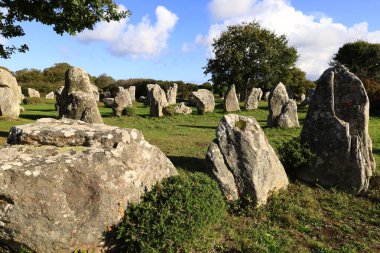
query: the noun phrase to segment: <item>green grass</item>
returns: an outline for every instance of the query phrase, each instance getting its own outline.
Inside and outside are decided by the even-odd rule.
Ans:
[[[219,234],[212,252],[380,252],[380,177],[376,176],[371,179],[369,192],[361,196],[354,196],[331,189],[310,186],[297,182],[291,183],[288,190],[271,198],[266,206],[256,209],[249,207],[242,208],[239,204],[232,205],[228,216],[224,221],[222,225],[214,230]],[[194,107],[192,115],[177,115],[172,117],[156,118],[149,118],[149,109],[140,103],[135,103],[138,117],[112,117],[112,109],[100,107],[100,111],[106,124],[139,129],[144,135],[146,140],[160,148],[182,173],[190,173],[196,171],[205,172],[205,155],[209,144],[215,137],[215,130],[224,113],[221,104],[217,104],[216,112],[198,116]],[[21,114],[19,120],[0,119],[0,143],[5,143],[7,134],[11,126],[29,123],[41,117],[57,117],[53,102],[42,104],[24,105],[26,111]],[[275,147],[288,140],[300,134],[301,129],[286,129],[266,128],[266,119],[268,114],[266,102],[260,102],[259,109],[252,111],[243,111],[238,114],[255,117],[263,129],[271,144]],[[377,172],[380,166],[380,116],[371,116],[369,124],[369,130],[373,145],[373,152],[377,161]],[[302,108],[299,112],[299,119],[302,126],[306,115],[306,110]]]

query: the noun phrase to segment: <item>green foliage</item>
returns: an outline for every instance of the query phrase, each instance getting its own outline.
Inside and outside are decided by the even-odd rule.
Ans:
[[[287,173],[290,177],[295,178],[297,174],[297,172],[305,168],[307,168],[315,157],[315,156],[310,150],[308,146],[304,144],[301,144],[299,137],[296,137],[284,143],[278,147],[278,151],[280,160],[284,167]]]
[[[219,223],[226,214],[226,206],[220,191],[215,181],[201,173],[190,174],[178,176],[167,179],[153,187],[151,191],[145,194],[141,203],[130,205],[126,211],[125,220],[121,225],[119,229],[119,238],[123,239],[129,252],[176,252],[189,251],[195,247],[207,246],[207,236],[215,224]],[[196,246],[195,244],[201,240],[202,237],[206,240],[203,244]]]
[[[288,77],[284,77],[283,83],[290,87],[291,90],[295,99],[300,99],[302,94],[306,94],[306,90],[309,88],[315,88],[315,83],[307,79],[306,78],[306,73],[298,68],[296,67],[290,69]]]
[[[170,105],[168,106],[163,108],[163,114],[166,116],[174,116],[175,114],[175,109],[176,105]]]
[[[129,116],[129,117],[133,117],[137,116],[137,109],[134,107],[133,106],[129,106],[129,107],[124,108],[122,112],[122,115]]]
[[[76,1],[59,1],[37,0],[35,1],[21,0],[15,1],[0,1],[0,7],[7,10],[2,12],[0,30],[2,36],[7,39],[26,35],[25,34],[20,22],[27,21],[36,21],[46,25],[53,26],[53,30],[58,34],[62,35],[66,33],[73,35],[86,29],[92,29],[96,23],[102,20],[109,22],[113,20],[117,21],[129,15],[129,11],[123,11],[119,9],[117,4],[112,0],[98,0]],[[5,58],[9,58],[14,51],[24,52],[28,50],[28,46],[24,44],[18,47],[14,46],[5,46],[0,43],[0,57]]]
[[[41,98],[35,97],[26,97],[23,99],[23,103],[26,104],[42,104],[43,102]]]
[[[221,88],[230,84],[235,84],[238,93],[241,93],[245,98],[245,94],[253,87],[259,87],[265,90],[269,89],[284,79],[284,76],[289,76],[289,69],[294,66],[297,59],[297,52],[295,48],[288,46],[288,41],[284,35],[278,36],[275,33],[263,28],[255,22],[229,26],[227,31],[223,32],[218,39],[214,40],[213,45],[215,57],[208,60],[204,73],[211,74],[211,79],[214,85],[214,92],[218,93]]]
[[[115,79],[110,76],[109,76],[106,74],[102,74],[100,75],[94,79],[94,82],[96,86],[100,89],[103,89],[115,83],[116,81]]]
[[[68,69],[70,69],[72,66],[70,64],[66,63],[55,63],[54,66],[44,69],[43,72],[45,79],[48,82],[54,83],[65,80],[65,75]]]

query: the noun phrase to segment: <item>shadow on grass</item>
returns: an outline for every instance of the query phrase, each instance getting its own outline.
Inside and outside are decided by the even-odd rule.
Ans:
[[[203,126],[187,125],[177,125],[180,127],[196,128],[205,129],[216,129],[216,126]]]
[[[372,154],[380,155],[380,149],[378,148],[373,148],[372,152],[374,153]]]
[[[9,132],[4,131],[0,131],[0,137],[2,137],[7,138],[9,133]]]
[[[208,173],[207,167],[207,163],[205,159],[201,159],[192,157],[176,156],[168,156],[169,160],[173,163],[176,168],[180,168],[185,170],[189,172],[197,172]]]
[[[35,111],[40,112],[42,111],[47,112],[51,112],[51,111],[55,112],[56,111],[53,107],[52,109],[28,109],[25,111],[30,111],[31,112]]]
[[[23,114],[23,115],[18,116],[23,119],[34,120],[40,119],[43,118],[52,118],[57,119],[57,115],[43,115],[39,114],[33,115],[27,115]]]

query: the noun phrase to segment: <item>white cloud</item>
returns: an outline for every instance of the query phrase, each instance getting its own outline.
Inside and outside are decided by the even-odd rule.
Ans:
[[[214,19],[218,20],[222,20],[224,19],[242,15],[246,14],[250,9],[251,8],[254,1],[250,0],[233,0],[235,1],[227,0],[214,0],[210,2],[209,7],[210,10]]]
[[[196,45],[193,43],[184,43],[182,46],[181,51],[185,53],[192,52],[196,50]]]
[[[78,35],[79,40],[85,42],[100,41],[107,42],[110,52],[115,55],[122,56],[128,55],[134,58],[149,58],[157,56],[166,48],[168,39],[178,20],[177,16],[162,6],[158,6],[155,11],[156,17],[156,23],[152,25],[149,16],[144,16],[138,25],[128,24],[128,19],[124,19],[118,22],[113,21],[108,23],[106,22],[101,22],[91,31],[86,31]]]
[[[307,15],[291,6],[290,1],[286,0],[257,0],[237,1],[240,6],[250,6],[243,11],[237,11],[232,8],[228,7],[226,0],[212,0],[209,5],[212,16],[222,18],[222,20],[211,25],[207,35],[196,35],[195,43],[199,45],[207,45],[209,49],[208,54],[212,51],[211,43],[228,25],[232,25],[244,22],[256,21],[264,27],[274,31],[278,34],[285,34],[289,40],[289,44],[296,47],[300,56],[297,64],[302,70],[306,71],[310,78],[318,78],[328,66],[329,61],[333,55],[344,43],[361,39],[367,40],[370,42],[380,42],[380,31],[368,32],[368,23],[364,22],[348,27],[343,24],[334,22],[333,20],[320,13],[313,15]],[[217,4],[226,4],[221,7],[217,7]]]

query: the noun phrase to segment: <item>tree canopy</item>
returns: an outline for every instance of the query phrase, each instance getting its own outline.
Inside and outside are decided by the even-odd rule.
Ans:
[[[211,74],[211,79],[214,85],[214,91],[222,90],[225,85],[235,84],[238,91],[245,95],[248,90],[252,87],[259,87],[267,90],[275,85],[289,76],[290,69],[294,66],[298,57],[296,49],[288,45],[287,39],[284,35],[278,36],[275,33],[263,28],[255,22],[229,26],[213,43],[214,58],[209,59],[204,72],[206,74]]]
[[[128,16],[130,12],[119,9],[117,4],[110,0],[32,0],[2,0],[0,3],[0,32],[3,37],[7,39],[26,35],[25,34],[20,22],[27,21],[36,21],[46,25],[51,25],[56,33],[61,35],[65,33],[73,35],[86,29],[92,29],[96,23],[102,20],[109,22],[113,20],[117,21]],[[16,47],[15,45],[7,46],[0,44],[0,57],[5,58],[9,58],[15,51],[24,52],[28,50],[28,46],[24,44]]]

